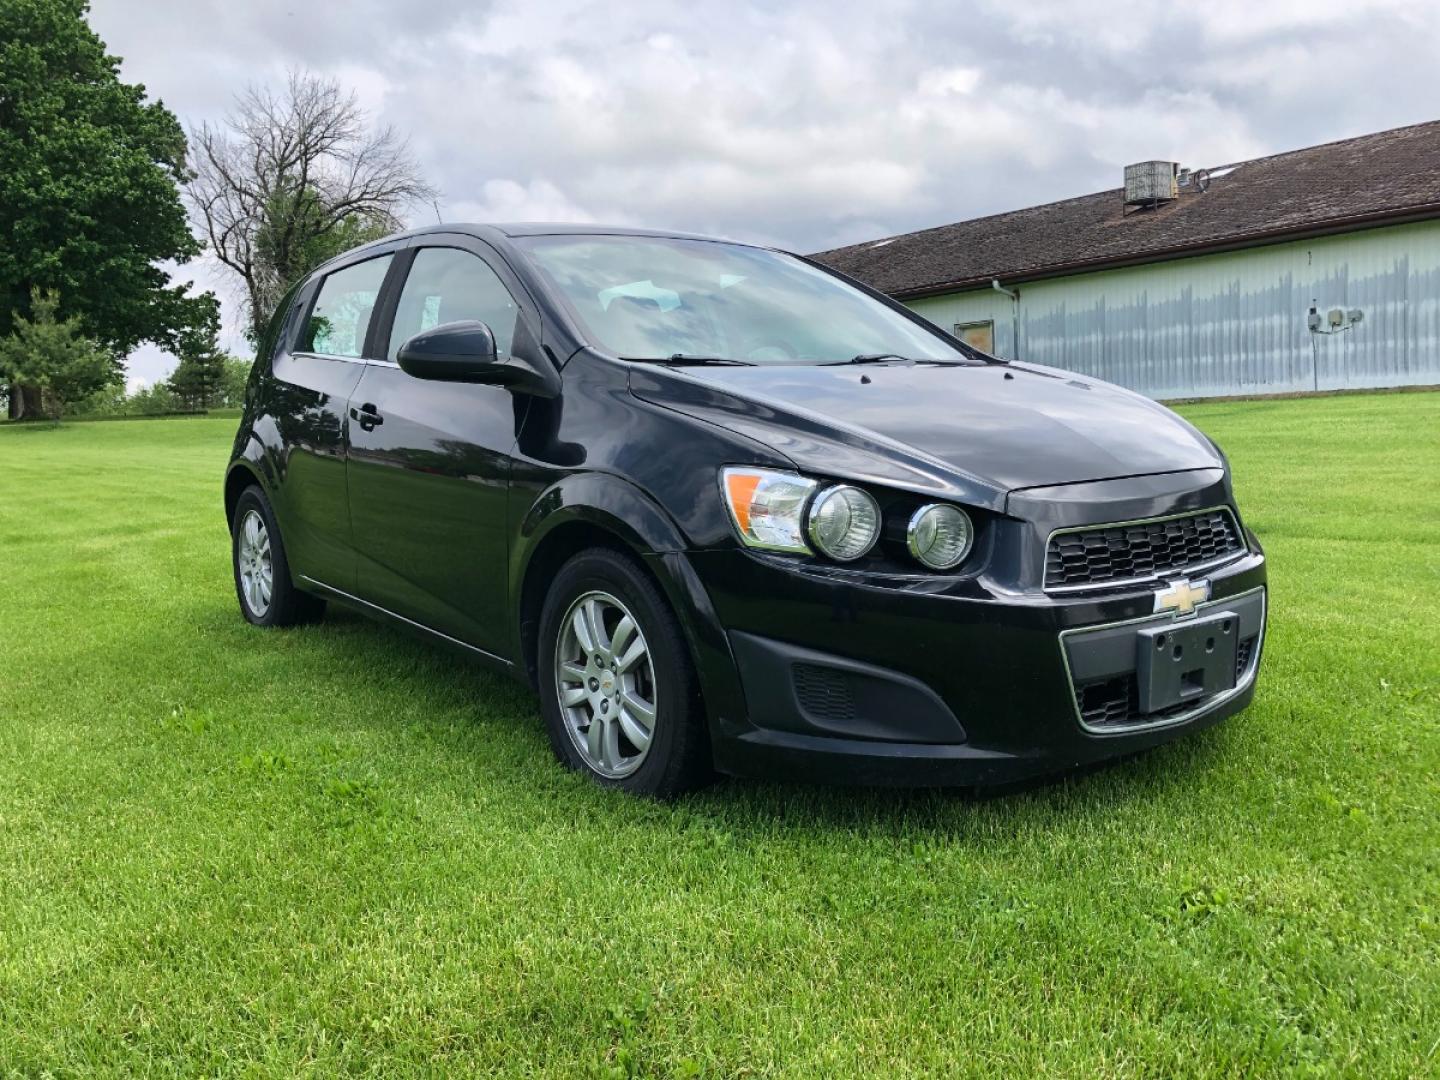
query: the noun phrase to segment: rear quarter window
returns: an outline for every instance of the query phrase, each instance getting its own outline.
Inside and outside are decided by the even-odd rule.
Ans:
[[[297,345],[297,351],[348,358],[360,358],[363,354],[366,336],[377,299],[392,257],[384,255],[333,272],[323,280]]]

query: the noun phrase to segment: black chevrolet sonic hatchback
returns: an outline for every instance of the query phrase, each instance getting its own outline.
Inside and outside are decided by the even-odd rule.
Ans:
[[[257,626],[314,620],[329,600],[349,604],[510,672],[538,689],[549,736],[559,760],[607,784],[664,797],[722,773],[900,784],[982,784],[1008,781],[1133,752],[1236,713],[1251,701],[1266,623],[1265,556],[1238,516],[1224,454],[1188,422],[1145,398],[1089,377],[983,355],[881,295],[818,264],[779,251],[698,237],[604,227],[446,225],[399,235],[345,254],[317,270],[283,301],[259,350],[224,487],[240,610]]]

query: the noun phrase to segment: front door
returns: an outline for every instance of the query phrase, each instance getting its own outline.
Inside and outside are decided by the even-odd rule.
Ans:
[[[362,599],[497,656],[508,658],[507,599],[507,486],[523,401],[501,387],[426,381],[408,376],[394,363],[401,344],[413,334],[443,323],[477,318],[492,328],[500,355],[508,353],[519,311],[511,288],[477,247],[417,247],[394,306],[385,359],[371,361],[350,400],[349,500],[357,567],[357,593]]]
[[[292,572],[346,591],[354,589],[354,564],[347,493],[346,443],[347,405],[365,370],[364,347],[373,311],[392,258],[389,253],[341,268],[323,278],[317,288],[297,298],[293,317],[305,321],[293,343],[287,327],[273,360],[272,373],[276,383],[270,398],[284,456],[277,464],[274,507],[281,523]]]

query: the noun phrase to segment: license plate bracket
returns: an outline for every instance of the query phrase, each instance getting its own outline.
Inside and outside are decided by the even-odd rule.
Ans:
[[[1235,612],[1223,611],[1192,620],[1138,630],[1136,642],[1138,703],[1141,713],[1153,713],[1232,689],[1236,683],[1236,661],[1241,622]]]

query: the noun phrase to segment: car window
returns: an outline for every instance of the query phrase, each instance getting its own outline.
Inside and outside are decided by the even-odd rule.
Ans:
[[[324,279],[299,342],[298,351],[350,358],[361,358],[371,316],[391,259],[389,254],[333,272]]]
[[[557,235],[525,238],[517,242],[576,312],[589,341],[622,358],[661,359],[677,354],[729,358],[756,364],[840,363],[862,354],[891,355],[918,360],[975,362],[933,330],[822,270],[785,253],[721,242],[624,235]]]
[[[262,357],[272,364],[279,353],[287,349],[295,336],[295,331],[306,306],[303,297],[307,295],[305,287],[306,283],[303,279],[291,287],[276,308],[264,336],[257,344],[257,357]]]
[[[479,256],[454,248],[422,248],[417,252],[400,295],[391,332],[387,355],[392,360],[396,359],[401,345],[411,336],[444,323],[469,320],[485,322],[494,334],[498,355],[505,356],[509,352],[516,322],[517,304],[494,271]]]

